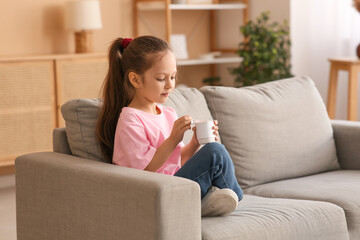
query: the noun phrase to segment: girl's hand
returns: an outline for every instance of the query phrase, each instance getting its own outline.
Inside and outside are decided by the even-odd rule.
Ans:
[[[181,117],[175,121],[169,139],[172,139],[176,145],[180,143],[183,139],[185,131],[190,130],[191,128],[191,122],[192,120],[191,116],[187,115],[186,115],[182,117]]]
[[[216,120],[214,120],[214,124],[213,128],[214,132],[213,132],[215,135],[215,141],[219,141],[219,136],[218,138],[219,134],[219,131],[218,133],[219,128],[218,125],[218,121]]]
[[[190,144],[191,142],[194,146],[199,147],[200,145],[198,141],[196,132],[196,128],[195,125],[192,129],[193,133],[192,140],[191,138]]]

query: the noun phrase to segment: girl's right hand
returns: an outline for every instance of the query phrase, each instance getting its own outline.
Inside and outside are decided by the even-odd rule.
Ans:
[[[172,131],[169,138],[173,140],[176,145],[182,141],[184,136],[185,131],[190,130],[191,128],[191,123],[192,119],[190,115],[186,115],[182,117],[181,117],[175,121],[173,126]]]

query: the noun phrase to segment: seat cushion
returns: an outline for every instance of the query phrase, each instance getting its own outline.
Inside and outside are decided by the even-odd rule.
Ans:
[[[339,171],[334,171],[300,178],[285,180],[261,185],[249,188],[244,191],[247,193],[267,197],[282,198],[305,199],[320,201],[326,201],[342,207],[346,215],[347,224],[350,235],[350,239],[360,239],[360,170],[337,170]]]
[[[338,169],[339,165],[337,159],[332,127],[323,102],[312,80],[306,77],[299,77],[266,83],[244,88],[218,87],[204,87],[199,90],[204,94],[213,117],[218,120],[222,142],[228,150],[234,162],[238,182],[244,189],[253,186],[268,182],[313,174],[331,170]]]
[[[218,239],[234,240],[240,239],[245,240],[255,240],[259,239],[266,240],[305,240],[344,240],[349,239],[343,210],[339,207],[333,204],[324,202],[268,198],[264,198],[245,194],[243,199],[240,203],[236,211],[227,216],[202,218],[202,240],[220,240]]]
[[[99,161],[105,161],[102,154],[101,149],[96,137],[95,132],[99,112],[100,104],[100,99],[74,99],[67,102],[60,108],[66,125],[66,133],[71,151],[73,155],[88,159]],[[194,88],[182,88],[180,89],[175,89],[164,105],[174,108],[179,117],[185,115],[190,115],[197,120],[211,120],[212,117],[203,94],[198,90]],[[192,135],[192,131],[186,131],[184,138],[184,142],[185,144],[190,141]]]

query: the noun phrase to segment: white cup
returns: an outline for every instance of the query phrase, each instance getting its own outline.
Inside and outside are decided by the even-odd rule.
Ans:
[[[196,131],[197,139],[200,145],[201,145],[208,143],[217,141],[215,139],[216,135],[214,133],[215,130],[212,128],[215,126],[213,120],[207,120],[203,121],[196,121],[194,122],[196,129]]]

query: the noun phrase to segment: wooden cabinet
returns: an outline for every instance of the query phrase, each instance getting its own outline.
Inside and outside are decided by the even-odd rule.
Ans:
[[[65,58],[57,59],[55,63],[56,71],[56,86],[57,108],[57,112],[58,126],[62,128],[65,124],[60,111],[61,106],[68,100],[78,98],[100,98],[102,84],[106,75],[108,66],[108,61],[106,57],[101,55],[99,56],[94,56],[90,55],[85,58]]]
[[[0,63],[0,90],[1,88],[0,101],[0,167],[9,171],[14,162],[16,156],[24,153],[49,150],[52,146],[51,135],[52,130],[56,125],[55,107],[54,88],[54,66],[52,61],[46,60],[39,60],[30,62],[22,61],[16,62]]]
[[[164,15],[165,39],[170,43],[170,37],[173,32],[174,27],[173,24],[173,13],[180,11],[210,11],[210,33],[208,39],[210,47],[209,52],[219,51],[222,53],[233,53],[236,51],[236,47],[225,49],[218,46],[217,40],[216,15],[218,11],[242,11],[243,23],[247,22],[248,18],[248,11],[247,0],[239,1],[233,1],[225,3],[220,2],[217,0],[213,0],[214,4],[195,4],[191,3],[185,4],[172,4],[170,0],[133,0],[134,8],[133,6],[134,14],[134,33],[136,37],[140,35],[139,25],[142,13],[148,11],[164,11]],[[230,57],[224,54],[221,57],[213,59],[204,59],[196,58],[180,60],[178,62],[178,66],[186,66],[208,64],[237,63],[241,61],[241,58],[234,55]],[[146,23],[148,27],[152,27],[151,23]]]
[[[47,151],[52,151],[52,132],[55,127],[65,126],[60,111],[61,105],[67,101],[74,98],[95,98],[99,97],[101,85],[105,77],[108,65],[107,61],[106,54],[82,54],[80,55],[57,55],[30,57],[4,58],[0,59],[0,137],[0,174],[9,173],[14,171],[14,159],[19,155],[32,152]]]

